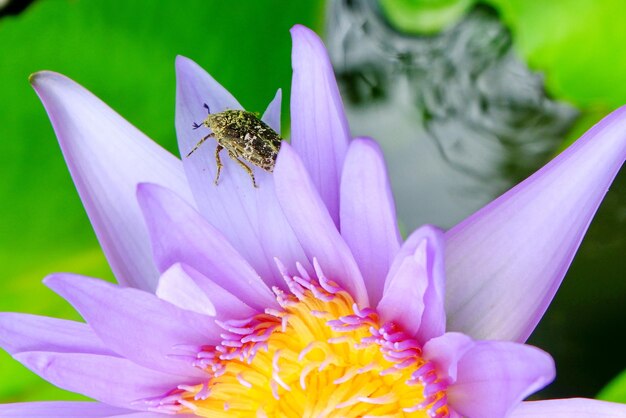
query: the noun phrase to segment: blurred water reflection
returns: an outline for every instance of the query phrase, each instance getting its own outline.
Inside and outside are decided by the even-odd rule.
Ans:
[[[538,168],[555,149],[576,118],[577,112],[570,106],[550,99],[544,92],[542,76],[529,70],[513,52],[510,32],[501,23],[493,10],[485,7],[476,8],[459,24],[435,36],[411,37],[400,35],[386,24],[371,0],[340,0],[331,3],[327,28],[328,46],[340,83],[353,133],[371,135],[381,142],[390,164],[390,173],[397,198],[399,217],[408,231],[426,222],[446,227],[452,225]]]

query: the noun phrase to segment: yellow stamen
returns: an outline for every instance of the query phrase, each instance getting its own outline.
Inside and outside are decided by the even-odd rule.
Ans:
[[[351,295],[323,277],[318,281],[296,277],[288,280],[290,293],[274,289],[282,309],[268,311],[245,321],[234,321],[222,324],[226,331],[222,345],[215,347],[207,347],[198,355],[210,376],[205,384],[191,387],[182,385],[176,393],[178,412],[203,417],[418,417],[449,417],[445,390],[447,386],[437,375],[434,366],[422,358],[421,347],[393,323],[381,324],[377,313],[371,309],[358,309]]]

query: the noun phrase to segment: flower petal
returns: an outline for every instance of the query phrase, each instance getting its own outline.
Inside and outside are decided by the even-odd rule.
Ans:
[[[284,143],[279,154],[275,170],[276,193],[285,214],[303,248],[310,260],[317,259],[327,277],[339,284],[351,294],[357,302],[363,306],[369,306],[368,301],[367,290],[357,265],[347,245],[337,230],[327,209],[310,179],[305,168],[296,153],[288,144]]]
[[[424,295],[429,284],[426,254],[426,241],[421,241],[414,254],[405,257],[397,270],[395,275],[389,278],[386,290],[376,309],[380,314],[381,322],[394,322],[400,324],[405,332],[412,336],[418,333],[425,307],[424,300]]]
[[[556,292],[592,218],[613,179],[626,158],[626,106],[602,120],[575,143],[532,176],[450,230],[446,235],[447,308],[449,329],[464,332],[477,339],[499,339],[525,341],[533,330]]]
[[[115,418],[164,418],[164,415],[170,415],[166,414],[154,412],[135,412],[130,414],[115,416]],[[182,414],[176,414],[176,418],[194,418],[194,415]]]
[[[622,418],[626,417],[626,405],[589,399],[573,398],[571,399],[564,399],[541,401],[524,402],[510,414],[510,418],[616,418]]]
[[[282,90],[278,89],[274,98],[270,103],[267,108],[261,119],[275,131],[280,135],[281,129],[281,116],[282,94]]]
[[[215,316],[216,312],[215,308],[212,302],[185,270],[180,263],[176,263],[164,272],[160,278],[156,293],[158,297],[182,309],[209,316]]]
[[[159,413],[153,412],[136,412],[131,414],[116,416],[114,417],[119,418],[164,418],[164,415],[170,415],[168,414]],[[194,415],[182,414],[176,414],[176,418],[194,418]]]
[[[457,379],[458,364],[460,359],[464,356],[469,349],[473,348],[475,344],[470,337],[460,333],[453,333],[446,333],[438,337],[429,340],[423,347],[424,358],[435,363],[438,370],[448,376],[451,382],[455,382]]]
[[[87,324],[72,321],[27,314],[3,312],[0,315],[0,346],[11,354],[27,351],[46,351],[55,352],[105,354],[113,355]]]
[[[148,138],[84,88],[60,74],[44,71],[32,76],[31,81],[49,115],[73,179],[109,263],[119,283],[147,290],[154,290],[159,276],[152,261],[148,235],[135,199],[135,187],[138,182],[147,181],[165,185],[176,190],[186,198],[191,197],[180,161]]]
[[[29,352],[22,352],[13,357],[38,375],[55,385],[66,390],[79,393],[110,405],[132,409],[146,410],[149,406],[135,401],[164,395],[181,384],[198,383],[192,379],[158,372],[140,366],[127,359],[102,355],[69,353]]]
[[[554,362],[548,354],[534,347],[511,342],[497,341],[479,341],[462,356],[457,365],[457,375],[456,380],[447,390],[449,403],[455,411],[469,418],[499,418],[506,417],[524,398],[545,386],[553,380],[555,375]]]
[[[194,376],[203,376],[203,372],[193,367],[192,362],[185,358],[177,357],[179,347],[184,345],[195,346],[219,343],[221,330],[211,318],[188,311],[182,310],[167,302],[158,299],[155,295],[135,289],[122,288],[100,280],[69,274],[57,274],[45,278],[44,283],[71,303],[89,324],[95,332],[110,349],[143,366],[166,373]]]
[[[310,174],[312,180],[328,210],[332,220],[339,226],[339,188],[342,169],[350,138],[349,128],[333,71],[327,52],[320,38],[312,30],[297,24],[291,30],[293,42],[292,62],[293,72],[291,98],[291,142],[294,149],[303,160],[304,165]]]
[[[285,265],[290,266],[304,259],[304,254],[294,234],[281,211],[275,195],[272,174],[248,163],[254,172],[258,188],[253,187],[251,179],[244,169],[227,156],[227,150],[222,151],[223,168],[218,186],[214,184],[216,169],[215,153],[216,141],[208,140],[188,158],[182,157],[185,171],[200,213],[218,229],[269,285],[282,285],[283,281],[274,263],[274,257],[279,255]],[[181,154],[185,156],[208,131],[192,130],[192,123],[202,121],[207,116],[201,104],[207,102],[212,112],[241,108],[234,98],[208,74],[192,61],[179,56],[176,62],[177,76],[177,94],[176,127]],[[270,109],[276,106],[275,101]]]
[[[174,304],[182,309],[186,309],[212,316],[219,320],[238,319],[249,318],[259,312],[251,308],[231,293],[227,291],[188,265],[181,263],[176,263],[162,275],[157,290],[157,296]]]
[[[397,253],[387,275],[383,297],[378,309],[382,309],[383,316],[401,323],[413,334],[418,341],[424,342],[441,335],[445,332],[446,320],[444,306],[445,285],[444,264],[443,256],[444,252],[444,245],[443,232],[437,228],[429,225],[425,225],[413,232]]]
[[[123,409],[100,403],[92,402],[36,402],[24,403],[0,404],[0,417],[7,418],[101,418],[118,417],[135,412],[125,409]]]
[[[155,261],[158,269],[163,272],[176,263],[182,262],[194,268],[240,298],[244,302],[259,310],[276,305],[276,301],[269,289],[254,270],[229,243],[227,239],[190,206],[170,190],[151,184],[140,184],[137,189],[137,197],[144,214],[152,240]]]
[[[381,148],[370,138],[357,138],[350,143],[342,174],[340,196],[340,216],[341,234],[351,250],[363,276],[372,305],[376,305],[381,299],[384,286],[384,279],[400,246],[401,239],[397,224],[394,201]]]

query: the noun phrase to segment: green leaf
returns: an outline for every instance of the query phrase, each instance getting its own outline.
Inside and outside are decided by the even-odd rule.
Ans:
[[[560,99],[566,99],[583,108],[591,107],[602,109],[602,113],[626,103],[626,84],[624,76],[626,72],[626,55],[621,52],[626,41],[626,27],[623,23],[623,18],[626,14],[626,2],[619,0],[564,0],[542,1],[514,0],[487,0],[500,11],[504,19],[513,30],[516,46],[532,67],[545,73],[548,91]]]
[[[605,386],[597,396],[597,399],[608,401],[623,403],[626,403],[626,369],[616,377],[608,384]]]
[[[435,33],[456,22],[476,3],[476,0],[380,0],[380,5],[382,10],[393,26],[402,31],[414,34],[430,34]]]
[[[204,67],[250,110],[262,112],[279,87],[283,88],[284,98],[289,98],[291,70],[289,28],[298,22],[319,30],[323,13],[323,0],[266,1],[168,0],[149,2],[95,0],[38,0],[21,14],[0,19],[0,188],[0,262],[4,270],[0,280],[0,311],[12,310],[64,317],[71,316],[71,308],[39,283],[42,277],[53,271],[68,271],[112,279],[67,170],[46,114],[28,82],[29,74],[43,69],[58,71],[81,83],[166,148],[177,153],[174,126],[175,77],[174,60],[177,54],[188,56]],[[52,388],[17,364],[5,354],[0,354],[0,402],[76,398]],[[288,112],[288,100],[284,100],[283,113]]]

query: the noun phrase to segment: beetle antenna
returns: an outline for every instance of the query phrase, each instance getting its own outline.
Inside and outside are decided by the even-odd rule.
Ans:
[[[208,104],[206,103],[204,103],[204,106],[207,110],[208,114],[211,114],[210,108]]]

